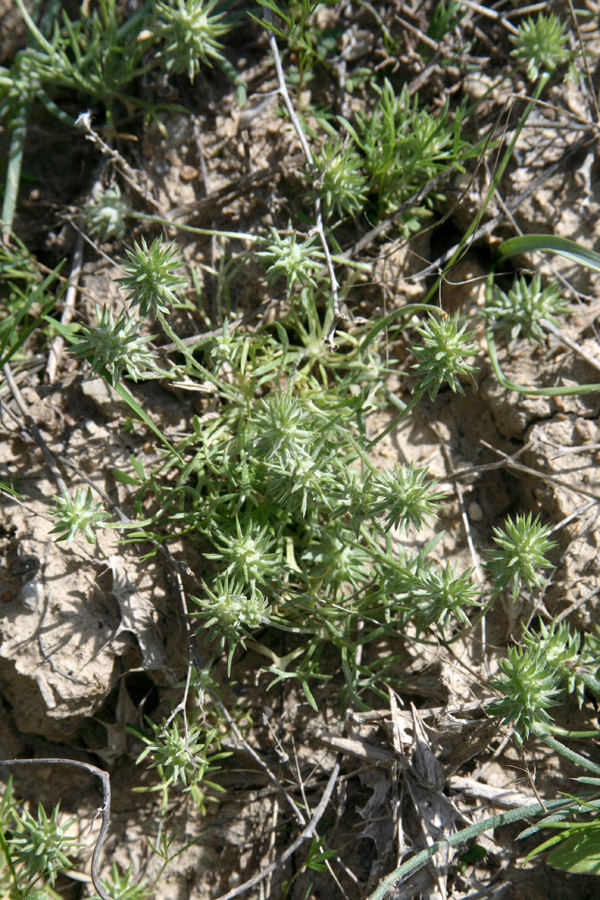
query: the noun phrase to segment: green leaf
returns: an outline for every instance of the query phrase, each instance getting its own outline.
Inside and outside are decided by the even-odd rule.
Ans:
[[[538,251],[555,253],[577,264],[590,268],[596,272],[600,272],[600,254],[573,241],[560,237],[548,234],[531,234],[512,238],[502,243],[499,248],[499,257],[500,261],[514,255]]]
[[[595,823],[585,830],[579,830],[568,837],[554,850],[547,856],[547,862],[555,868],[578,874],[600,874],[600,827]]]
[[[24,497],[10,485],[4,481],[0,481],[0,493],[6,493],[14,497],[19,500],[23,500]]]
[[[324,839],[314,835],[312,840],[307,859],[305,864],[306,868],[316,871],[322,871],[326,869],[326,863],[328,859],[335,855],[337,851],[335,849],[323,850],[322,846]]]
[[[55,297],[52,297],[45,302],[39,315],[25,328],[19,334],[14,344],[8,348],[8,344],[10,337],[35,303],[43,301],[44,294],[58,275],[65,261],[64,259],[32,293],[15,318],[12,329],[8,330],[0,346],[0,367],[7,363],[11,358],[25,343],[29,337],[42,321],[48,320],[47,314],[66,290],[66,285],[62,286]]]
[[[140,486],[140,480],[130,475],[122,470],[114,468],[113,471],[113,475],[116,481],[121,482],[119,483],[135,486]]]
[[[181,458],[178,452],[169,442],[147,414],[130,393],[120,382],[113,388],[117,394],[127,403],[130,408],[156,435],[159,439],[176,458],[182,462]],[[112,387],[109,374],[104,368],[100,373],[107,383]]]
[[[182,463],[181,457],[178,452],[168,441],[152,420],[127,389],[119,382],[113,386],[111,375],[106,368],[102,368],[97,372],[106,382],[125,402],[136,416],[144,422],[175,457]],[[77,344],[78,340],[73,334],[72,329],[63,327],[55,320],[48,316],[42,317],[55,327],[64,338],[72,344]]]
[[[317,714],[319,710],[313,695],[309,687],[307,682],[303,679],[302,685],[305,695],[310,705]]]

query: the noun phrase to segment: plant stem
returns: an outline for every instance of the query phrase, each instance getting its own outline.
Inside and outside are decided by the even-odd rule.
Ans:
[[[600,696],[600,681],[590,673],[582,670],[577,670],[577,676],[589,690],[598,696]]]
[[[16,900],[23,900],[23,893],[20,888],[17,876],[5,836],[1,828],[0,830],[0,845],[6,859],[7,864],[9,868],[14,885],[15,896]]]
[[[2,210],[2,239],[6,241],[12,229],[15,213],[20,181],[25,139],[27,128],[27,121],[30,105],[30,100],[23,100],[13,120],[13,131],[10,145],[5,187],[5,192]]]
[[[159,216],[137,211],[130,211],[129,216],[134,219],[155,222],[162,225],[175,228],[182,231],[209,236],[214,236],[238,240],[246,240],[252,243],[258,242],[262,240],[261,236],[243,232],[236,232],[222,231],[215,229],[204,229],[197,227],[187,225]]]
[[[420,391],[419,393],[415,394],[405,406],[403,410],[396,416],[394,418],[379,435],[370,441],[367,448],[371,449],[381,440],[385,437],[414,409],[426,391]]]
[[[525,109],[512,138],[497,169],[480,211],[473,220],[457,246],[455,251],[448,261],[444,269],[444,273],[449,271],[463,252],[470,238],[476,230],[498,186],[512,155],[517,142],[531,112],[540,96],[550,77],[549,73],[543,72],[537,83],[532,97]],[[443,276],[440,275],[425,297],[426,304],[438,292]]]
[[[434,855],[450,847],[454,847],[487,831],[553,810],[568,809],[580,800],[563,799],[541,804],[534,804],[491,817],[457,832],[446,839],[436,843],[415,855],[395,869],[383,879],[375,890],[366,900],[384,900],[388,891],[393,890],[404,877],[417,868],[421,866]]]
[[[16,0],[16,3],[28,29],[31,34],[43,49],[54,59],[55,53],[53,46],[46,38],[39,29],[31,17],[23,1],[24,0]]]
[[[531,396],[581,396],[600,391],[600,383],[549,388],[535,388],[519,385],[507,379],[500,366],[497,355],[493,330],[488,328],[485,333],[490,361],[495,374],[500,384],[507,389]]]
[[[533,729],[534,734],[555,751],[566,758],[571,762],[584,768],[592,772],[596,775],[600,776],[600,766],[594,763],[590,760],[567,747],[555,738],[542,729]]]

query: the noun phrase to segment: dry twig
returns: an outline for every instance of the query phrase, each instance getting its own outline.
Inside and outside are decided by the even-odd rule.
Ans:
[[[109,773],[91,764],[79,761],[57,758],[40,758],[38,759],[16,759],[0,761],[0,766],[31,765],[65,765],[83,769],[101,779],[103,794],[103,804],[101,809],[102,819],[101,829],[95,844],[91,864],[91,876],[94,887],[101,900],[113,900],[103,889],[99,880],[98,870],[100,855],[107,836],[110,823],[111,791]]]

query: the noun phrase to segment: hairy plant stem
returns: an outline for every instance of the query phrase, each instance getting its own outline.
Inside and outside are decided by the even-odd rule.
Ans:
[[[3,852],[10,871],[16,900],[23,900],[23,891],[20,889],[16,872],[4,833],[0,828],[0,846]]]
[[[27,100],[22,102],[12,124],[12,134],[9,152],[5,186],[5,191],[2,209],[2,229],[1,236],[3,241],[7,240],[12,229],[15,214],[21,174],[22,164],[27,127],[27,121],[31,102]]]
[[[384,900],[386,894],[400,883],[402,879],[416,869],[421,867],[428,859],[447,848],[459,845],[487,831],[531,817],[557,810],[567,810],[579,802],[578,798],[551,801],[543,805],[539,803],[509,811],[486,819],[457,832],[446,839],[433,844],[415,855],[395,869],[383,879],[375,890],[365,900]]]
[[[593,772],[595,776],[600,776],[600,766],[575,751],[567,747],[542,728],[534,728],[533,733],[551,748],[574,764],[578,765],[587,770]]]

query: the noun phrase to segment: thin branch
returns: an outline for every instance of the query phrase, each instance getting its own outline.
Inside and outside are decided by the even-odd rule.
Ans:
[[[265,772],[269,779],[284,796],[301,825],[305,825],[307,820],[291,796],[285,790],[279,780],[275,777],[266,764],[262,759],[245,739],[219,697],[213,692],[211,692],[212,699],[220,708],[231,730],[238,741],[244,748],[260,766]]]
[[[594,83],[589,65],[585,45],[582,36],[576,11],[575,11],[572,0],[568,0],[569,7],[571,18],[577,37],[584,65],[588,87],[589,95],[591,97],[594,116],[596,124],[600,126],[600,110],[598,104],[598,100]]]
[[[274,58],[280,92],[306,158],[308,165],[311,170],[315,169],[313,157],[299,120],[293,107],[286,85],[278,47],[274,35],[270,34],[269,39],[269,45]],[[318,192],[315,188],[314,193],[315,217],[315,230],[317,231],[324,254],[331,285],[333,309],[335,319],[338,320],[346,317],[341,313],[338,290],[339,286],[335,273],[323,225],[321,201]],[[330,343],[335,330],[335,321],[330,336]]]
[[[73,760],[57,758],[40,758],[38,759],[17,759],[0,761],[0,765],[4,766],[27,765],[65,765],[83,769],[101,780],[103,793],[102,822],[99,834],[93,852],[91,864],[91,876],[93,885],[101,900],[113,900],[110,896],[104,892],[100,883],[98,873],[98,868],[101,851],[106,839],[110,823],[111,790],[109,773],[91,764]]]
[[[30,414],[20,390],[13,377],[11,367],[7,362],[2,369],[7,382],[16,403],[24,419],[26,428],[35,440],[42,451],[60,492],[64,494],[68,493],[65,483],[56,465],[55,459],[44,439],[38,427]]]
[[[160,205],[152,195],[150,187],[150,179],[146,176],[147,185],[141,185],[139,174],[135,171],[118,151],[110,147],[93,128],[91,122],[91,113],[87,111],[79,115],[74,124],[86,132],[86,138],[96,145],[111,159],[117,164],[123,177],[134,191],[142,197],[150,207],[160,214],[162,210]]]
[[[527,474],[564,488],[573,492],[590,498],[596,502],[600,502],[600,494],[588,490],[580,486],[570,484],[564,480],[516,462],[512,457],[482,439],[480,443],[502,458],[508,468]]]
[[[202,662],[193,640],[188,609],[187,599],[177,562],[166,548],[162,544],[159,548],[168,561],[176,586],[182,612],[188,647],[189,661],[185,690],[183,697],[163,727],[163,732],[176,714],[181,711],[185,712],[188,691],[190,686],[191,668],[191,661],[195,659],[197,668],[202,668]],[[214,691],[210,691],[211,697],[221,710],[231,730],[240,744],[244,747],[265,773],[270,781],[285,798],[301,825],[305,825],[306,819],[293,799],[286,791],[264,761],[248,743],[243,737],[222,701]],[[187,739],[187,721],[184,717]]]
[[[275,870],[280,867],[296,852],[303,842],[310,839],[314,836],[318,823],[322,817],[332,794],[340,771],[342,755],[338,754],[337,758],[320,801],[309,823],[295,840],[284,852],[281,856],[270,865],[263,869],[256,875],[236,888],[217,898],[217,900],[231,900],[248,890],[256,886]]]
[[[600,361],[587,352],[577,343],[570,338],[547,319],[541,318],[540,323],[545,330],[549,332],[560,342],[569,348],[577,355],[584,360],[593,368],[600,372]]]
[[[495,20],[514,35],[518,33],[518,29],[507,19],[506,14],[496,12],[496,10],[485,7],[471,0],[460,0],[461,5],[465,6],[485,17]]]
[[[69,285],[66,292],[65,301],[61,318],[61,325],[66,326],[70,323],[75,309],[75,302],[78,291],[78,285],[81,273],[83,261],[83,249],[84,239],[79,231],[76,241],[71,272],[69,278]],[[46,370],[46,378],[49,384],[54,383],[58,364],[64,347],[64,339],[61,334],[57,334],[54,338],[49,349]]]

